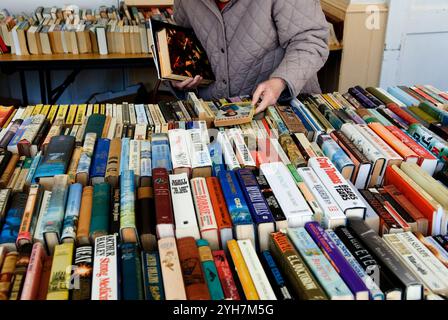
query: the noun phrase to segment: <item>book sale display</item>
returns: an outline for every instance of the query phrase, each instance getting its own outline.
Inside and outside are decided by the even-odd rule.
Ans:
[[[190,91],[186,99],[156,104],[103,104],[33,105],[16,108],[0,106],[0,300],[443,300],[448,298],[448,94],[430,85],[417,85],[413,87],[369,88],[353,87],[346,93],[302,95],[288,103],[269,106],[262,119],[255,119],[249,97],[204,101]],[[238,116],[224,116],[230,107]]]

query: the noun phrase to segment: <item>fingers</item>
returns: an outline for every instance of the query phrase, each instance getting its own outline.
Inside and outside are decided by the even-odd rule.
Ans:
[[[263,96],[262,100],[257,107],[255,111],[255,114],[261,113],[262,112],[270,106],[274,104],[275,104],[275,99],[272,97]]]
[[[186,85],[185,89],[194,89],[199,86],[201,82],[203,79],[203,77],[199,76],[195,76],[192,80],[188,85]]]
[[[265,88],[264,84],[259,84],[261,85],[258,85],[253,95],[252,104],[252,105],[256,105],[260,99],[265,89]]]
[[[193,78],[189,78],[185,80],[180,82],[178,81],[171,81],[172,85],[177,89],[181,90],[185,90],[188,85],[195,79]]]

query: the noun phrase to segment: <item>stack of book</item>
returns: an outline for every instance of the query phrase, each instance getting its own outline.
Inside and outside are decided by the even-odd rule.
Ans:
[[[171,7],[150,7],[140,8],[132,7],[128,8],[122,1],[119,8],[104,6],[94,9],[82,9],[73,5],[62,7],[38,7],[32,15],[12,15],[6,9],[0,10],[0,52],[21,55],[58,54],[79,54],[88,53],[111,54],[132,54],[151,53],[152,37],[150,29],[150,19],[173,23],[172,15],[173,11]]]
[[[156,104],[38,105],[19,108],[0,107],[0,299],[99,300],[178,299],[201,300],[243,299],[250,300],[298,299],[303,300],[402,300],[445,299],[448,295],[448,190],[446,186],[446,140],[442,137],[445,130],[446,94],[428,85],[409,88],[352,88],[345,94],[304,95],[286,105],[269,106],[262,120],[238,119],[215,126],[224,109],[236,112],[250,97],[203,101],[190,92],[187,100]]]

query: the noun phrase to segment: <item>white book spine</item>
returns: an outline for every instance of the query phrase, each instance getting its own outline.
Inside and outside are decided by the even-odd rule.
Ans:
[[[147,140],[145,140],[140,142],[140,174],[142,177],[148,177],[152,176],[152,165],[151,142]]]
[[[32,120],[30,124],[28,125],[27,130],[26,130],[20,140],[24,140],[29,142],[32,143],[37,134],[45,119],[45,115],[35,115]]]
[[[111,117],[113,116],[112,109],[113,105],[111,104],[106,104],[106,116],[111,116]]]
[[[110,123],[109,130],[108,128],[107,138],[110,140],[114,139],[115,135],[116,128],[117,124],[117,119],[113,117],[112,116]]]
[[[38,217],[36,224],[36,228],[34,232],[33,238],[34,242],[39,242],[43,244],[44,242],[43,229],[43,225],[44,217],[50,202],[52,192],[50,191],[45,190],[43,195]]]
[[[188,176],[185,172],[180,174],[170,175],[169,177],[172,201],[176,227],[176,238],[178,239],[186,237],[192,237],[196,239],[200,239],[200,235],[194,206]]]
[[[136,177],[140,176],[140,151],[141,153],[140,146],[140,140],[130,140],[129,157],[129,170],[133,170]]]
[[[383,140],[371,129],[366,125],[357,125],[358,131],[372,143],[373,145],[378,146],[378,148],[383,154],[383,155],[387,157],[387,159],[396,159],[403,160],[403,158],[397,153]]]
[[[134,139],[137,140],[144,140],[146,139],[147,131],[147,125],[143,123],[138,123],[140,124],[136,124],[134,134]]]
[[[172,164],[174,169],[179,168],[190,168],[192,167],[190,159],[190,153],[188,147],[188,143],[187,139],[189,138],[185,129],[175,129],[169,131],[168,134],[170,145],[171,156]]]
[[[226,131],[226,133],[232,145],[234,144],[237,157],[240,163],[244,167],[255,167],[256,164],[251,154],[249,149],[245,143],[240,129],[233,128]]]
[[[137,120],[137,124],[147,124],[148,122],[146,116],[146,114],[143,103],[138,105],[135,105],[136,115]]]
[[[286,165],[291,164],[291,162],[287,155],[286,154],[283,149],[280,145],[277,139],[271,138],[270,141],[270,147],[273,148],[278,155],[281,161]]]
[[[136,114],[135,105],[133,104],[128,104],[129,109],[130,123],[130,124],[134,125],[137,124]]]
[[[194,110],[199,117],[206,115],[206,112],[196,94],[192,92],[188,92],[188,94],[187,98],[192,101]]]
[[[153,105],[149,105],[149,109],[153,120],[154,122],[155,130],[154,128],[155,133],[160,133],[161,131],[161,123],[159,119],[156,111],[155,110],[155,106]]]
[[[331,195],[324,186],[315,173],[311,168],[300,168],[296,170],[303,179],[305,183],[314,196],[318,203],[324,214],[323,221],[324,219],[324,228],[334,228],[338,226],[346,224],[346,217],[337,204]]]
[[[182,101],[178,101],[178,105],[179,105],[186,119],[186,121],[192,121],[192,119],[190,115],[184,105]]]
[[[348,217],[355,217],[364,218],[365,216],[366,207],[364,203],[356,194],[353,189],[328,158],[324,157],[315,157],[309,159],[308,164],[312,168],[339,206]]]
[[[240,168],[240,166],[236,156],[234,152],[230,142],[226,135],[222,132],[220,132],[219,131],[217,140],[221,147],[224,158],[224,161],[226,165],[228,170],[233,170],[239,168]]]
[[[118,106],[117,104],[117,110],[116,108],[117,113],[116,116],[117,120],[117,124],[118,124],[122,125],[123,123],[123,105],[119,104]]]
[[[144,106],[146,115],[148,121],[148,125],[152,127],[154,126],[154,122],[152,117],[151,114],[149,107],[149,105],[146,105]]]
[[[199,129],[189,129],[187,131],[191,138],[189,142],[190,146],[190,156],[191,160],[192,168],[207,167],[212,166],[212,163],[207,145],[203,142],[202,135],[202,131]]]
[[[87,118],[92,114],[93,110],[93,106],[92,104],[88,104],[86,114],[86,118]]]
[[[313,214],[305,199],[297,187],[288,169],[284,163],[280,162],[275,162],[273,163],[265,163],[260,166],[261,171],[266,178],[284,213],[288,221],[288,227],[303,227],[305,223],[311,221]]]
[[[118,262],[117,239],[115,235],[109,235],[105,236],[102,236],[95,239],[95,247],[93,269],[93,273],[91,297],[92,300],[118,300],[119,297],[118,292]]]
[[[258,258],[254,248],[250,240],[237,240],[238,245],[254,284],[260,300],[277,300],[273,290],[268,279],[260,262]]]

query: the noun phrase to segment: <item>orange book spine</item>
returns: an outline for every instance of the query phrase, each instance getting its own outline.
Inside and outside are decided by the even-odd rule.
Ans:
[[[41,189],[40,185],[35,184],[31,186],[23,214],[18,236],[16,242],[16,246],[19,248],[26,244],[32,244],[31,226],[33,218],[33,215],[39,193]]]
[[[218,177],[207,177],[206,182],[215,215],[218,227],[221,231],[222,228],[231,228],[232,224],[231,220],[222,190]]]
[[[80,210],[78,226],[77,235],[77,240],[79,244],[86,245],[90,244],[89,235],[90,226],[92,209],[93,195],[93,186],[86,186],[83,190],[81,201],[81,206]]]

